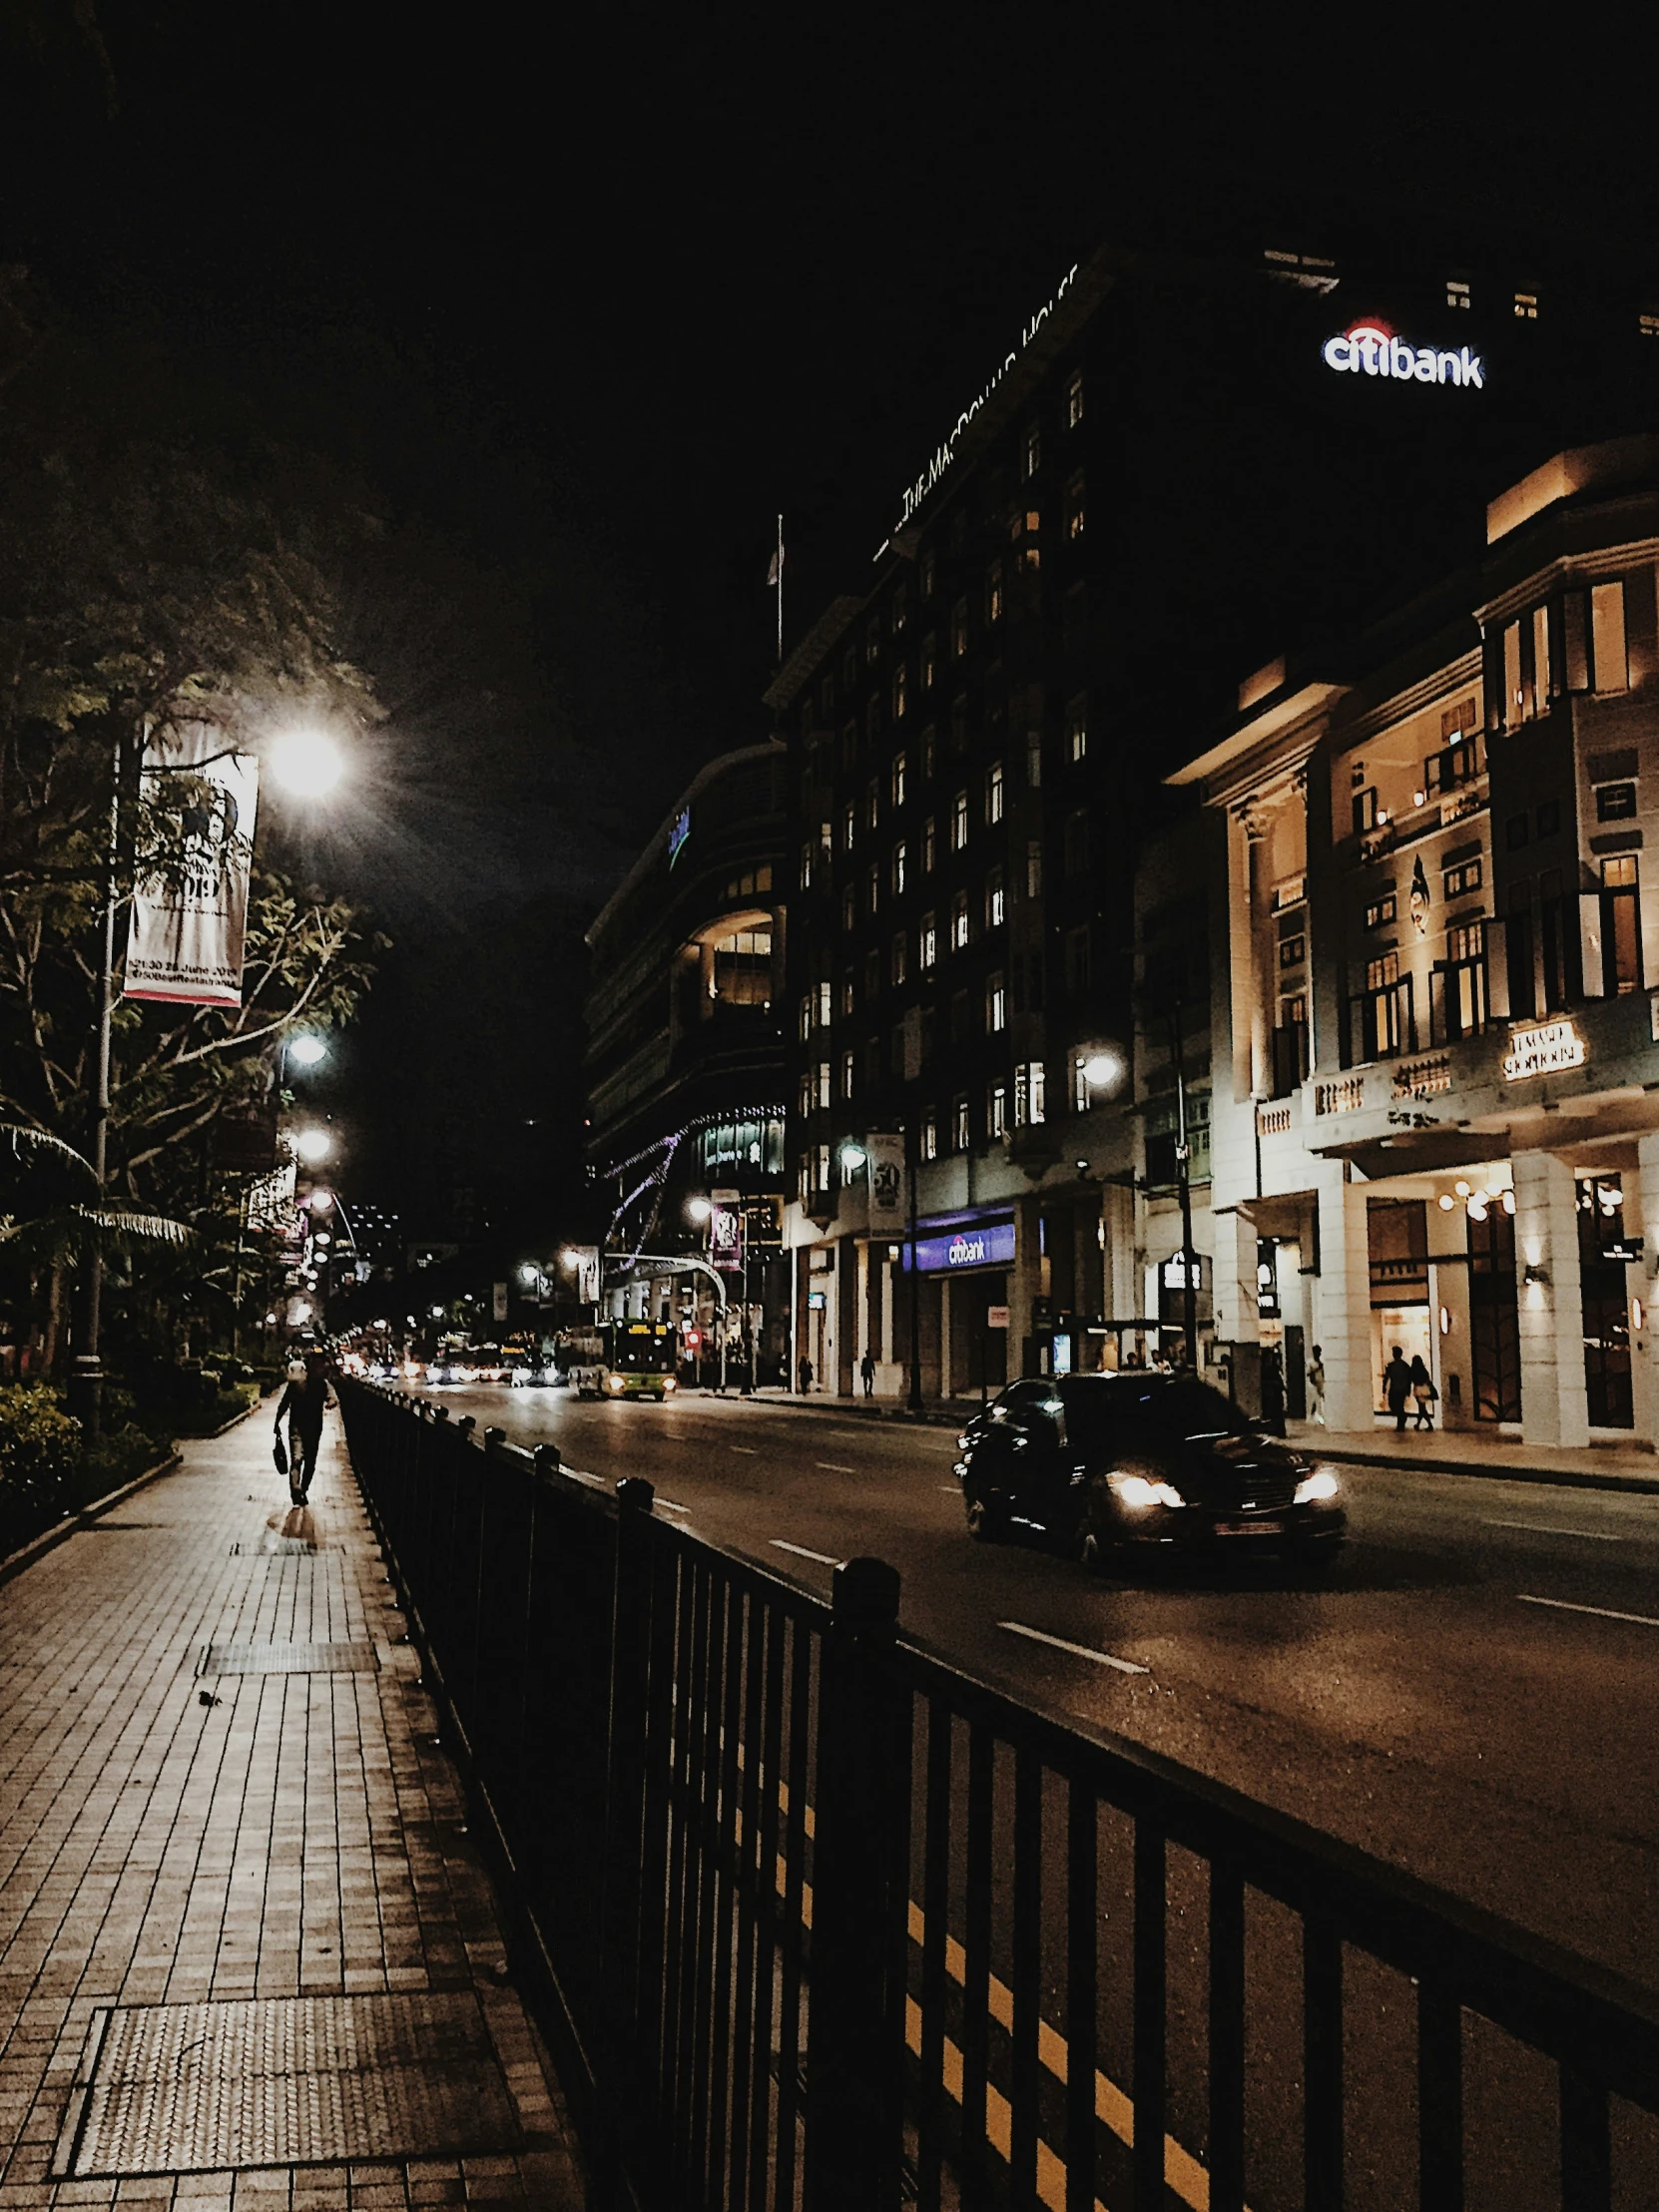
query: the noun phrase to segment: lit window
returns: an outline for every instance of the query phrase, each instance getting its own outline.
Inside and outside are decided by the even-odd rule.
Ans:
[[[907,700],[907,664],[899,662],[892,671],[892,714],[895,722],[901,721],[905,715]]]
[[[1470,286],[1467,280],[1448,278],[1446,284],[1445,302],[1447,307],[1455,309],[1468,309],[1470,305]]]
[[[1393,924],[1396,918],[1396,894],[1390,890],[1365,907],[1364,925],[1368,931]]]
[[[902,751],[895,755],[892,765],[891,780],[892,804],[895,811],[904,805],[906,794],[906,756]]]
[[[891,605],[891,630],[895,637],[901,635],[906,625],[908,612],[906,591],[902,587],[896,592]]]
[[[961,950],[967,948],[969,937],[968,896],[965,890],[956,892],[953,900],[951,918],[951,950]]]
[[[958,851],[964,848],[968,839],[968,797],[965,790],[958,792],[953,803],[951,839],[952,849]]]
[[[958,1096],[953,1103],[953,1144],[956,1152],[966,1152],[969,1148],[971,1141],[968,1099],[964,1096]]]
[[[866,872],[866,914],[872,916],[877,912],[879,901],[880,871],[876,864],[871,863]]]
[[[1595,789],[1596,816],[1599,821],[1609,822],[1633,819],[1637,813],[1637,787],[1634,781],[1600,786]]]
[[[1474,857],[1443,870],[1443,896],[1448,901],[1480,889],[1483,883],[1483,862],[1481,857]]]
[[[1046,1064],[1040,1060],[1027,1064],[1029,1119],[1032,1124],[1041,1124],[1045,1121],[1046,1099]]]
[[[820,1110],[828,1110],[831,1104],[831,1063],[827,1059],[819,1062],[817,1070],[817,1100]]]
[[[1513,300],[1513,313],[1516,318],[1525,319],[1536,319],[1538,311],[1538,297],[1535,293],[1516,290]]]
[[[1007,1098],[1006,1087],[999,1082],[990,1086],[987,1102],[987,1133],[993,1139],[1000,1138],[1007,1133]]]
[[[934,597],[936,579],[936,557],[932,549],[927,549],[921,555],[919,565],[920,595],[925,600]]]
[[[920,1130],[920,1157],[926,1161],[934,1161],[938,1155],[938,1139],[936,1114],[930,1110],[922,1118]]]
[[[855,1009],[855,981],[852,971],[849,969],[843,972],[840,994],[840,1009],[842,1018],[850,1017]]]
[[[1075,764],[1086,759],[1088,742],[1086,695],[1078,695],[1068,702],[1066,713],[1067,750],[1069,760]]]
[[[986,580],[986,613],[988,622],[993,624],[998,621],[1002,612],[1002,569],[1000,561],[990,563]]]
[[[986,891],[987,927],[994,928],[1001,926],[1006,919],[1006,898],[1003,875],[1000,867],[991,871],[987,879]]]
[[[856,830],[856,815],[854,806],[848,803],[843,812],[843,830],[842,846],[844,851],[852,851],[855,842]]]
[[[804,1073],[800,1080],[798,1099],[799,1116],[804,1119],[813,1111],[813,1085],[811,1073]]]
[[[931,972],[936,967],[937,941],[936,918],[931,911],[921,917],[918,932],[918,961],[923,974]]]
[[[1081,370],[1072,372],[1066,388],[1067,429],[1078,427],[1084,416],[1084,384]]]
[[[936,634],[930,632],[923,638],[920,657],[920,681],[923,692],[930,692],[934,685],[937,672],[937,645]]]
[[[1075,540],[1084,533],[1086,516],[1084,472],[1078,471],[1069,479],[1066,490],[1065,518],[1067,538]]]
[[[802,890],[811,889],[813,878],[814,844],[809,840],[801,846],[800,856],[799,883]]]
[[[831,1023],[831,984],[827,978],[818,985],[818,1025],[827,1029]]]
[[[843,1100],[849,1100],[853,1098],[855,1090],[855,1052],[849,1049],[841,1053],[841,1095]]]
[[[727,1003],[768,1006],[771,1002],[771,967],[772,941],[769,929],[741,929],[713,942],[710,996]]]
[[[890,952],[890,977],[894,988],[904,985],[907,975],[907,935],[901,932],[893,937]]]
[[[810,993],[803,996],[800,1002],[799,1015],[799,1034],[802,1041],[808,1041],[813,1033],[815,1004],[813,995]]]
[[[817,1147],[816,1166],[816,1187],[819,1193],[827,1193],[830,1188],[830,1146],[827,1143],[822,1143]]]
[[[923,824],[921,860],[923,872],[930,874],[934,869],[936,861],[936,825],[934,817],[927,817]]]
[[[894,897],[903,897],[906,881],[906,864],[907,848],[904,842],[900,841],[892,849],[892,879]]]
[[[874,664],[879,658],[881,639],[881,629],[879,617],[871,617],[866,629],[865,658],[867,663]]]
[[[988,1032],[999,1033],[1006,1028],[1006,992],[1004,974],[999,970],[991,973],[987,981],[986,998],[986,1021]]]
[[[968,644],[968,612],[966,599],[958,600],[952,610],[950,629],[952,657],[959,659],[966,655]]]
[[[867,828],[872,830],[877,827],[879,816],[879,788],[878,781],[872,778],[866,786],[864,797],[865,820]]]
[[[1037,473],[1041,464],[1041,438],[1040,425],[1034,422],[1026,427],[1021,446],[1022,476],[1027,480]]]
[[[1647,338],[1659,337],[1659,312],[1641,311],[1638,315],[1638,330],[1640,335]]]
[[[994,826],[1002,822],[1004,807],[1004,783],[1003,770],[1000,763],[993,763],[986,773],[986,820],[988,825]]]

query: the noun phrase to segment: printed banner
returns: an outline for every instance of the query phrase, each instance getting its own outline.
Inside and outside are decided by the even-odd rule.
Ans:
[[[132,904],[124,985],[126,998],[240,1007],[259,768],[254,758],[231,753],[225,732],[202,722],[157,732],[145,754],[141,790],[145,808],[177,822],[178,833],[166,872],[139,879]]]
[[[899,1228],[904,1217],[903,1137],[894,1133],[874,1133],[865,1137],[864,1144],[868,1165],[869,1196],[868,1219],[871,1232]]]
[[[711,1263],[716,1269],[732,1272],[742,1271],[743,1263],[743,1219],[740,1207],[735,1203],[718,1203],[712,1206],[709,1225]]]
[[[601,1261],[599,1247],[575,1247],[568,1255],[575,1273],[577,1301],[582,1304],[597,1305],[601,1296]]]

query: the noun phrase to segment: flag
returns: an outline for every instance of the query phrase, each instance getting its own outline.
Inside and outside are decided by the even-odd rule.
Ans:
[[[869,1190],[868,1220],[871,1231],[896,1228],[903,1219],[903,1137],[896,1132],[867,1133],[862,1143],[868,1162]]]
[[[127,998],[240,1007],[258,786],[258,762],[231,752],[221,730],[200,722],[155,734],[147,747],[143,767],[143,798],[160,811],[178,813],[183,864],[164,873],[140,873],[132,901],[124,989]],[[194,788],[178,782],[181,771],[200,779]],[[202,785],[209,787],[212,801],[202,803]]]
[[[770,563],[766,581],[769,588],[778,585],[782,579],[785,562],[785,549],[781,540]]]

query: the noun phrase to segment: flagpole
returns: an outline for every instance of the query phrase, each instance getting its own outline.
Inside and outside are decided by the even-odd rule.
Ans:
[[[784,555],[783,516],[780,511],[777,520],[777,634],[778,666],[782,667],[784,652]]]

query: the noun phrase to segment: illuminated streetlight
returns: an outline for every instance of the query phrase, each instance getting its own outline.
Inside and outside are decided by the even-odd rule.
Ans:
[[[333,1148],[333,1137],[325,1130],[318,1128],[309,1128],[296,1132],[290,1139],[291,1147],[299,1158],[309,1164],[315,1164],[328,1157]]]
[[[524,1263],[519,1270],[520,1282],[526,1286],[532,1286],[537,1282],[540,1271],[534,1263]]]
[[[1117,1082],[1124,1072],[1123,1062],[1119,1056],[1109,1051],[1097,1051],[1086,1058],[1081,1066],[1084,1080],[1092,1088],[1103,1088]]]
[[[311,1033],[302,1033],[287,1040],[286,1045],[288,1056],[299,1065],[306,1067],[315,1066],[328,1056],[328,1044],[321,1038]]]
[[[319,798],[331,790],[343,773],[343,760],[334,741],[319,731],[296,730],[276,739],[269,757],[273,775],[285,790],[300,798]]]
[[[325,1188],[312,1189],[304,1203],[314,1213],[324,1213],[333,1205],[333,1194]]]
[[[711,1202],[707,1197],[696,1196],[688,1200],[685,1211],[691,1221],[698,1224],[707,1222],[713,1210]]]
[[[849,1140],[840,1147],[839,1157],[843,1168],[850,1173],[854,1173],[866,1164],[867,1154],[864,1148],[855,1141]]]

